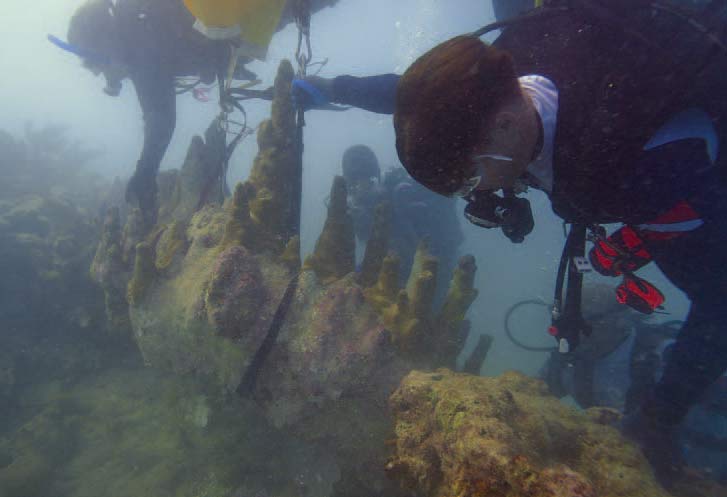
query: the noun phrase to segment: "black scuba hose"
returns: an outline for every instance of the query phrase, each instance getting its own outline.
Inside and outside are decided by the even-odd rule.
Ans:
[[[510,307],[505,315],[504,322],[504,330],[509,340],[518,347],[531,352],[553,352],[557,350],[557,347],[533,346],[525,344],[515,337],[510,326],[510,319],[515,312],[521,307],[528,305],[536,305],[546,307],[550,307],[547,303],[537,299],[532,299],[519,302]]]
[[[568,242],[566,239],[566,244],[560,258],[556,278],[556,284],[554,292],[554,306],[559,313],[562,309],[563,299],[563,291],[566,271],[568,266],[569,259],[568,248]]]
[[[510,322],[511,318],[519,308],[529,305],[534,305],[546,307],[550,307],[550,304],[538,299],[529,299],[518,302],[510,307],[506,312],[503,323],[505,334],[512,343],[521,349],[533,352],[553,352],[557,350],[557,347],[534,346],[526,344],[515,337]],[[677,320],[672,320],[655,326],[662,329],[667,328],[673,329],[673,333],[670,333],[665,330],[660,333],[665,337],[674,339],[679,330],[673,328],[683,325],[685,321]],[[592,320],[599,320],[612,312],[604,312],[596,315],[588,317]],[[609,355],[615,348],[601,355],[603,356]],[[625,312],[629,308],[624,308],[621,312]],[[620,346],[622,342],[617,345]]]
[[[544,8],[540,8],[534,9],[518,16],[489,24],[471,33],[470,36],[480,37],[490,32],[516,24],[541,19],[548,16],[560,14],[568,11],[569,7],[552,7]]]

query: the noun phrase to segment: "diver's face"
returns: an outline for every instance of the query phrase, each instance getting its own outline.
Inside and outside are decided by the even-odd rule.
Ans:
[[[484,137],[472,158],[472,162],[481,177],[478,188],[488,190],[494,190],[511,188],[517,180],[526,170],[529,160],[532,155],[529,151],[523,152],[525,145],[524,133],[520,126],[520,118],[515,112],[503,111],[497,114],[491,124],[483,131]]]
[[[538,140],[540,124],[532,102],[526,96],[519,96],[504,105],[499,111],[484,124],[479,142],[470,159],[474,176],[465,182],[465,187],[475,185],[476,189],[489,190],[510,189],[516,182],[525,172],[534,155]]]

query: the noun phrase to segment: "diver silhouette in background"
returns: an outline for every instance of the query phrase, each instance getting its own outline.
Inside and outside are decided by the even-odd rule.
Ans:
[[[230,38],[212,30],[200,29],[200,24],[187,7],[200,3],[195,0],[89,0],[77,9],[70,22],[67,43],[55,39],[54,43],[79,56],[83,61],[83,65],[97,75],[103,74],[106,80],[105,92],[112,97],[120,94],[123,80],[128,79],[133,83],[142,110],[144,122],[144,142],[142,152],[126,190],[126,200],[140,207],[147,224],[153,224],[155,219],[157,187],[156,177],[160,164],[172,137],[176,121],[176,101],[175,78],[187,76],[199,77],[201,83],[210,84],[220,77],[225,78],[233,47],[241,45],[239,36]],[[291,7],[283,0],[245,0],[237,3],[241,6],[251,5],[246,12],[260,12],[261,22],[273,19],[272,30],[257,37],[262,39],[253,56],[263,57],[272,32],[292,21]],[[256,76],[244,68],[243,63],[251,61],[251,57],[241,57],[234,75],[235,79],[250,80]],[[229,10],[231,3],[220,0],[211,0],[204,6],[212,13],[217,6],[221,11]],[[337,0],[312,0],[312,12],[333,4]]]
[[[370,236],[376,206],[385,201],[391,208],[391,220],[389,232],[389,249],[396,253],[401,261],[401,276],[404,284],[415,255],[419,242],[426,241],[430,253],[438,259],[438,281],[447,282],[457,262],[458,249],[464,238],[457,216],[455,201],[435,194],[420,185],[401,167],[392,168],[382,175],[377,157],[369,147],[364,145],[353,145],[345,151],[342,160],[342,173],[346,181],[348,192],[348,209],[353,221],[357,239],[364,245]],[[437,288],[436,300],[441,302],[449,286],[441,283]]]

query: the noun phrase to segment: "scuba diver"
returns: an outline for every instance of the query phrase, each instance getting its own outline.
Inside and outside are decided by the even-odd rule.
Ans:
[[[385,201],[391,208],[391,220],[389,232],[389,248],[400,257],[402,270],[400,276],[404,285],[408,276],[407,269],[412,266],[415,253],[420,242],[425,241],[431,254],[438,259],[438,281],[448,281],[457,262],[457,249],[464,239],[458,220],[454,200],[434,194],[419,184],[408,175],[405,169],[398,167],[388,170],[382,178],[378,159],[371,149],[364,145],[353,145],[345,151],[342,160],[342,174],[348,187],[348,206],[358,241],[365,245],[369,237],[376,206]],[[436,302],[442,302],[449,285],[437,285]]]
[[[375,207],[385,199],[381,187],[381,173],[378,159],[372,150],[367,145],[354,145],[345,150],[341,162],[342,175],[346,182],[348,197],[348,210],[353,221],[355,234],[359,242],[365,244],[369,238]]]
[[[521,243],[534,226],[529,201],[517,195],[532,187],[547,193],[555,213],[572,226],[571,233],[584,249],[588,229],[595,244],[588,257],[598,272],[624,278],[617,295],[621,302],[651,313],[664,301],[658,290],[632,273],[652,261],[692,301],[688,318],[679,332],[662,375],[635,412],[624,419],[623,432],[639,444],[663,484],[671,484],[684,464],[673,434],[702,393],[727,369],[727,335],[722,308],[727,288],[727,193],[721,174],[725,154],[718,154],[726,129],[714,129],[718,117],[724,117],[725,47],[713,26],[727,8],[724,1],[716,0],[703,7],[705,16],[644,0],[545,0],[544,6],[508,22],[492,46],[479,40],[492,26],[446,41],[420,57],[400,76],[393,74],[365,77],[308,78],[294,82],[293,90],[301,105],[313,108],[327,101],[394,115],[397,155],[413,179],[437,193],[466,199],[465,217],[480,227],[501,229],[511,241]],[[565,355],[588,330],[582,316],[570,315],[549,330]],[[586,257],[576,256],[579,244],[569,237],[563,259],[574,275],[588,270]],[[620,223],[624,226],[608,237],[600,224]]]
[[[48,38],[56,45],[79,56],[84,66],[96,75],[103,75],[106,80],[105,94],[118,96],[122,88],[122,81],[128,78],[134,85],[143,115],[144,125],[144,139],[142,152],[126,190],[127,201],[140,207],[147,226],[155,222],[157,185],[156,174],[173,134],[176,120],[175,78],[191,76],[198,78],[200,83],[211,84],[217,79],[225,81],[232,57],[237,61],[233,76],[237,80],[255,80],[255,74],[245,69],[244,64],[255,58],[263,58],[274,32],[293,20],[291,5],[284,0],[245,0],[241,2],[188,0],[87,0],[74,14],[69,25],[67,42],[52,36]],[[312,0],[310,7],[313,12],[332,4],[337,0]]]

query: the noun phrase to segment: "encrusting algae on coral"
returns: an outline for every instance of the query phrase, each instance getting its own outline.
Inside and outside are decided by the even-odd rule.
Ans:
[[[367,288],[375,284],[379,278],[382,265],[388,251],[390,226],[391,224],[391,205],[387,202],[383,202],[376,206],[370,235],[366,247],[363,259],[361,263],[361,269],[357,280],[360,285]]]
[[[400,352],[419,367],[426,368],[447,367],[454,368],[457,357],[465,343],[469,332],[469,324],[465,319],[466,311],[478,295],[474,286],[475,264],[473,256],[462,257],[450,283],[449,290],[440,311],[436,312],[434,302],[437,285],[437,260],[428,253],[427,244],[424,240],[417,249],[406,288],[399,290],[399,258],[393,253],[383,259],[377,282],[365,290],[365,294],[370,303],[380,312],[383,322],[392,334],[393,340]],[[485,358],[485,354],[481,354],[481,363]]]
[[[313,270],[324,285],[342,278],[354,270],[355,262],[355,236],[351,218],[347,211],[347,196],[345,179],[338,175],[334,180],[331,192],[326,221],[316,244],[314,252],[305,260],[303,270]]]
[[[147,242],[141,242],[136,247],[136,255],[134,267],[131,280],[129,282],[127,293],[127,298],[131,306],[140,304],[146,292],[153,282],[156,274],[156,268],[154,262],[154,249],[151,243]]]
[[[127,299],[127,291],[128,277],[126,271],[126,265],[124,261],[119,209],[113,208],[107,212],[100,241],[97,247],[90,271],[91,279],[97,283],[104,291],[105,307],[108,327],[112,333],[127,337],[131,332],[131,325],[129,315],[129,307]]]
[[[252,186],[249,201],[249,210],[251,219],[264,229],[258,234],[265,239],[260,241],[265,248],[273,247],[277,254],[281,253],[290,239],[298,234],[299,228],[295,213],[299,206],[295,205],[295,199],[299,198],[294,189],[294,182],[289,179],[296,176],[298,167],[296,157],[297,150],[292,138],[295,134],[295,112],[290,87],[294,74],[293,68],[289,61],[282,61],[275,80],[270,120],[262,123],[258,130],[258,145],[260,150],[254,161],[248,182]]]
[[[389,401],[396,421],[396,452],[387,465],[388,473],[410,491],[423,497],[521,497],[669,497],[652,476],[648,463],[635,446],[624,440],[615,428],[594,422],[589,416],[565,405],[549,394],[544,382],[516,373],[507,373],[495,379],[454,373],[443,369],[433,373],[414,371],[406,377]]]
[[[161,234],[156,249],[155,266],[157,270],[162,271],[166,269],[184,252],[186,243],[186,226],[184,222],[178,221],[172,221],[164,230]]]
[[[232,197],[223,206],[213,193],[223,190],[213,182],[210,169],[217,171],[219,158],[213,154],[219,136],[219,123],[213,123],[207,131],[204,143],[200,138],[193,141],[181,173],[165,175],[177,185],[167,185],[158,217],[160,223],[142,236],[132,211],[122,243],[126,246],[133,245],[136,252],[132,269],[124,269],[129,281],[126,295],[135,339],[147,363],[182,373],[191,372],[214,379],[225,391],[234,391],[250,362],[267,335],[269,325],[287,285],[300,266],[298,229],[289,225],[289,213],[295,208],[287,179],[295,174],[296,162],[290,136],[295,127],[295,116],[289,92],[293,73],[290,63],[284,61],[277,76],[272,118],[263,125],[258,137],[261,147],[252,170],[250,180],[237,186]]]

